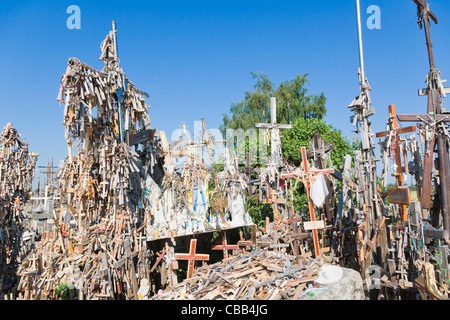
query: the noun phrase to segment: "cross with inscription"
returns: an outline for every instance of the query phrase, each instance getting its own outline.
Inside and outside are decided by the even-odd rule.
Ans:
[[[449,89],[442,86],[442,81],[439,73],[435,66],[430,33],[430,19],[437,24],[439,19],[430,11],[429,6],[425,0],[413,0],[418,9],[419,26],[425,28],[426,43],[427,47],[430,70],[427,76],[427,81],[428,87],[424,90],[419,90],[419,95],[428,95],[427,113],[423,115],[412,114],[408,115],[397,115],[398,120],[402,122],[422,122],[425,129],[426,135],[425,150],[423,168],[423,183],[421,201],[422,208],[427,209],[431,209],[434,205],[431,199],[432,183],[432,175],[435,145],[437,145],[438,152],[440,183],[440,193],[439,202],[444,224],[444,229],[449,231],[449,186],[449,162],[448,149],[445,140],[445,134],[440,129],[443,122],[450,122],[450,115],[442,113],[441,97],[446,97]]]
[[[187,277],[188,279],[192,277],[194,266],[196,260],[207,261],[209,261],[209,255],[207,254],[196,254],[197,240],[198,239],[191,239],[190,244],[190,248],[189,253],[176,253],[175,255],[175,259],[178,260],[187,260],[188,262]]]

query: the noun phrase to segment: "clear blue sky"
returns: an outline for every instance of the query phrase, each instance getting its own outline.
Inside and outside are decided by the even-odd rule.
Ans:
[[[62,122],[63,106],[56,101],[60,78],[66,68],[68,57],[76,57],[99,70],[103,66],[99,59],[101,42],[109,31],[113,19],[117,21],[119,53],[123,68],[129,78],[139,88],[151,94],[147,102],[151,106],[150,117],[152,126],[170,133],[185,121],[189,130],[193,130],[194,122],[204,117],[208,128],[218,128],[231,103],[242,100],[245,92],[253,87],[253,81],[250,72],[265,72],[275,84],[294,78],[298,74],[310,73],[308,90],[311,94],[324,92],[327,98],[327,121],[340,130],[351,140],[354,136],[349,119],[351,115],[347,106],[359,92],[357,72],[359,66],[354,0],[240,1],[71,1],[2,1],[0,13],[1,44],[0,49],[0,84],[2,95],[0,102],[0,127],[10,121],[28,141],[32,150],[40,154],[38,165],[46,165],[47,159],[53,157],[56,164],[67,155],[67,151]],[[373,105],[377,114],[372,118],[374,132],[384,131],[388,104],[396,104],[398,113],[423,113],[426,109],[426,97],[417,97],[417,89],[423,87],[428,68],[424,34],[417,26],[416,8],[412,0],[361,0],[366,71],[372,90]],[[431,30],[437,68],[443,72],[443,79],[450,77],[450,68],[448,32],[450,28],[450,3],[446,0],[428,0],[440,21]],[[81,8],[81,30],[70,30],[66,27],[67,7],[74,4]],[[370,15],[365,12],[371,4],[381,8],[381,30],[370,30],[364,26]]]

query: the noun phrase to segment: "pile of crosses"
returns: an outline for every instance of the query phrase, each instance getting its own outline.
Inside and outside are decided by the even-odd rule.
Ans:
[[[101,45],[100,61],[104,63],[103,70],[97,70],[75,58],[69,58],[67,68],[61,79],[61,87],[57,98],[64,106],[65,137],[68,145],[68,155],[61,165],[56,177],[60,196],[59,205],[53,211],[53,228],[43,233],[21,264],[18,271],[20,279],[7,298],[14,299],[138,299],[139,288],[154,281],[151,273],[155,271],[153,261],[162,249],[173,254],[177,238],[252,225],[252,221],[245,209],[243,192],[247,186],[229,158],[226,163],[225,171],[214,175],[214,190],[208,190],[210,174],[199,152],[199,147],[206,146],[209,152],[214,142],[208,136],[204,125],[206,141],[194,142],[184,137],[169,145],[164,132],[151,128],[145,100],[149,95],[135,87],[122,70],[118,57],[115,25],[113,21],[113,28]],[[175,155],[184,157],[183,168],[177,168],[171,160]],[[177,283],[176,269],[167,282]],[[210,198],[222,200],[211,205]]]
[[[17,269],[21,261],[21,256],[27,253],[23,252],[22,239],[22,235],[24,231],[24,205],[30,196],[32,189],[32,178],[34,174],[36,162],[39,154],[29,151],[28,144],[25,140],[20,138],[18,131],[13,127],[11,123],[8,123],[1,132],[0,139],[0,289],[0,293],[7,292],[15,283],[17,279],[16,275]]]
[[[302,164],[297,168],[282,157],[280,129],[291,129],[291,125],[277,123],[276,98],[270,98],[271,122],[255,124],[256,128],[264,128],[271,141],[271,154],[263,166],[251,167],[248,154],[245,168],[239,167],[236,152],[225,147],[223,172],[216,172],[214,165],[208,168],[202,156],[204,146],[213,164],[212,150],[218,142],[208,135],[203,118],[203,141],[191,141],[186,133],[177,141],[169,143],[164,132],[151,128],[145,98],[148,94],[136,88],[121,69],[118,57],[115,25],[102,43],[100,60],[105,64],[100,72],[75,58],[69,58],[67,70],[62,77],[58,100],[63,104],[68,156],[61,164],[57,177],[60,196],[59,208],[53,211],[54,229],[44,233],[19,266],[19,281],[8,297],[14,299],[143,299],[153,296],[157,284],[169,289],[155,298],[160,299],[190,296],[186,286],[205,272],[231,289],[225,292],[213,288],[194,298],[234,297],[299,298],[301,289],[267,293],[262,285],[259,292],[233,288],[246,283],[238,275],[213,272],[214,267],[195,268],[196,261],[210,261],[210,251],[222,251],[224,260],[218,264],[223,268],[236,257],[236,261],[261,254],[267,259],[282,257],[269,263],[271,269],[284,275],[287,265],[279,265],[280,260],[311,259],[357,270],[363,280],[366,297],[375,294],[377,299],[400,299],[420,294],[422,299],[448,299],[449,167],[447,113],[441,103],[450,89],[443,87],[439,72],[434,65],[429,28],[430,19],[438,23],[424,0],[412,0],[418,5],[419,23],[425,26],[430,64],[426,88],[418,93],[429,96],[426,115],[396,115],[395,106],[390,105],[386,131],[373,134],[370,117],[375,114],[370,95],[371,88],[365,74],[362,53],[359,74],[360,93],[348,107],[353,114],[351,118],[360,147],[345,157],[344,166],[338,169],[333,166],[330,155],[334,147],[315,132],[308,150],[301,147]],[[254,225],[245,207],[247,197],[257,197],[258,201],[272,206],[273,219],[267,218],[264,226]],[[306,191],[308,205],[304,212],[295,212],[293,195],[300,182]],[[415,177],[419,201],[411,201],[411,191],[403,182],[409,173]],[[379,138],[383,171],[380,180],[377,173],[374,135]],[[198,244],[204,235],[219,231],[221,244]],[[242,228],[246,231],[246,237],[240,232],[240,240],[235,244],[228,244],[227,231]],[[396,187],[388,188],[389,163],[392,159]],[[179,261],[187,264],[185,282],[179,284]],[[182,168],[176,166],[172,157],[183,157]],[[417,126],[399,127],[399,122],[418,122]],[[299,289],[303,283],[293,280]],[[245,272],[255,272],[254,266]],[[436,146],[438,157],[434,157]]]

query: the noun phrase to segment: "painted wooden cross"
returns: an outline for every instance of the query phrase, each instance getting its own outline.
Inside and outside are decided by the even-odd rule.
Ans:
[[[291,129],[293,125],[283,124],[277,124],[277,115],[276,100],[275,96],[270,98],[271,116],[271,123],[256,123],[254,127],[261,128],[271,129],[271,156],[272,164],[279,166],[281,162],[281,143],[279,133],[279,129]]]
[[[298,168],[295,172],[281,175],[281,178],[302,178],[304,183],[307,194],[310,216],[310,221],[316,221],[313,203],[311,197],[311,187],[312,178],[320,173],[325,174],[331,174],[335,173],[335,168],[321,169],[311,169],[309,166],[306,149],[305,147],[301,147],[302,163],[302,169]],[[315,255],[316,257],[320,256],[320,247],[319,245],[317,229],[312,229],[314,247]]]
[[[190,244],[190,248],[189,253],[175,253],[175,259],[178,260],[186,260],[188,261],[188,265],[187,276],[188,279],[192,277],[195,261],[199,260],[204,261],[209,261],[209,254],[196,254],[197,240],[198,239],[191,239]]]
[[[227,240],[226,231],[222,231],[222,244],[220,245],[216,245],[212,246],[211,250],[222,250],[224,259],[229,259],[228,250],[238,250],[240,246],[236,245],[228,245]]]
[[[424,90],[419,90],[419,95],[428,95],[427,109],[427,113],[424,115],[411,114],[407,115],[397,115],[398,120],[402,122],[422,122],[427,133],[426,137],[423,168],[423,179],[421,201],[422,209],[431,209],[434,205],[431,198],[432,186],[432,175],[435,145],[437,145],[438,152],[440,183],[440,207],[444,222],[444,229],[448,231],[450,222],[449,219],[450,210],[449,200],[450,196],[449,183],[449,162],[448,149],[445,140],[444,134],[436,129],[444,122],[450,122],[450,115],[442,113],[441,97],[446,97],[446,93],[450,93],[449,88],[444,88],[439,73],[436,69],[435,66],[430,33],[430,24],[429,19],[433,20],[437,25],[438,21],[437,18],[429,9],[428,5],[425,0],[413,0],[418,8],[418,14],[420,27],[424,26],[427,46],[430,70],[427,79],[428,87]]]
[[[405,133],[416,131],[416,126],[411,126],[402,128],[398,128],[397,116],[396,111],[395,105],[389,105],[388,108],[389,112],[388,125],[388,131],[376,133],[376,137],[388,137],[388,144],[393,142],[393,147],[395,150],[395,175],[398,189],[399,188],[403,187],[403,175],[401,155],[400,146],[401,141],[399,135]],[[406,204],[399,204],[399,208],[401,220],[405,222],[408,218],[407,215]]]

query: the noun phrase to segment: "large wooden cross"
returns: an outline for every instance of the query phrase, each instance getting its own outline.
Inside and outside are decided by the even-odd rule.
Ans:
[[[271,114],[271,123],[256,123],[254,127],[260,128],[264,128],[272,130],[271,135],[271,157],[273,165],[279,165],[281,161],[280,157],[281,153],[281,145],[279,140],[279,129],[291,129],[293,125],[283,124],[277,124],[277,115],[276,100],[275,96],[270,98]]]
[[[326,143],[320,135],[319,131],[314,131],[312,140],[310,143],[310,148],[307,152],[307,156],[313,160],[313,165],[319,169],[323,169],[327,167],[327,159],[326,154],[334,149],[334,143]],[[336,205],[335,195],[333,193],[333,188],[331,180],[325,177],[327,188],[329,193],[326,198],[324,203],[323,212],[325,212],[328,220],[332,221],[334,217],[334,209]],[[332,202],[332,208],[330,208],[330,202],[330,198]]]
[[[302,167],[291,173],[285,174],[281,174],[281,178],[302,178],[304,183],[307,194],[310,216],[310,221],[316,221],[313,203],[311,197],[311,192],[310,190],[312,186],[311,184],[313,177],[321,173],[326,174],[331,174],[335,173],[335,168],[321,169],[311,169],[309,166],[306,149],[305,147],[301,147],[302,163]],[[316,257],[320,256],[320,249],[318,237],[317,228],[312,230],[315,255]]]
[[[188,261],[188,265],[187,276],[188,279],[192,277],[194,266],[196,260],[207,261],[209,261],[209,254],[196,254],[197,239],[191,239],[190,244],[190,248],[189,253],[176,253],[175,255],[175,259],[178,260],[186,260]]]
[[[450,115],[442,113],[441,100],[441,94],[444,98],[449,88],[443,88],[440,76],[435,66],[430,33],[430,26],[429,19],[433,20],[437,25],[438,21],[437,18],[429,9],[428,5],[425,0],[413,0],[418,7],[419,25],[424,26],[427,46],[430,70],[427,76],[428,88],[424,90],[419,90],[419,95],[424,95],[423,92],[428,96],[427,113],[424,115],[397,115],[398,120],[402,122],[423,122],[425,129],[431,133],[426,139],[423,169],[423,183],[421,199],[422,208],[427,209],[431,209],[434,205],[431,199],[432,183],[432,173],[435,147],[437,144],[439,162],[440,188],[440,208],[442,213],[444,224],[444,229],[449,231],[449,199],[450,195],[449,184],[449,162],[448,149],[445,142],[444,133],[438,132],[437,127],[444,122],[450,122]]]
[[[390,136],[390,143],[394,143],[395,153],[395,159],[396,169],[394,174],[396,178],[397,187],[401,188],[403,185],[403,175],[401,155],[400,146],[400,142],[399,134],[406,133],[416,131],[416,126],[405,127],[403,128],[398,128],[398,125],[395,105],[389,105],[388,108],[389,112],[388,125],[388,131],[376,133],[377,138]],[[399,204],[399,209],[402,222],[407,220],[407,215],[406,204]]]

